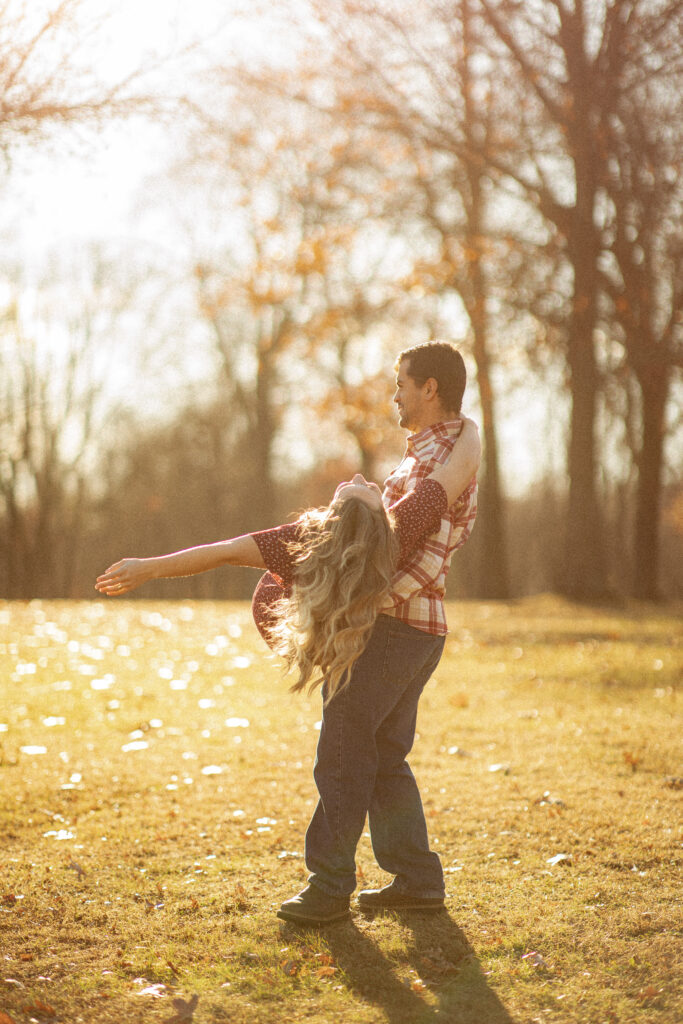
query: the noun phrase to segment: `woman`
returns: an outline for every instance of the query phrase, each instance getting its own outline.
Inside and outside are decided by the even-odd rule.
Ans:
[[[227,564],[267,569],[254,593],[253,608],[255,623],[266,640],[299,675],[291,690],[316,687],[326,680],[325,699],[330,700],[349,678],[351,668],[364,648],[391,584],[394,571],[406,560],[422,540],[437,528],[443,513],[466,489],[478,469],[480,451],[477,427],[467,419],[447,463],[438,466],[430,476],[388,510],[383,507],[380,488],[357,474],[352,481],[340,483],[329,507],[306,511],[295,523],[157,557],[124,559],[109,567],[96,581],[96,590],[108,596],[120,596],[153,579],[195,575]]]

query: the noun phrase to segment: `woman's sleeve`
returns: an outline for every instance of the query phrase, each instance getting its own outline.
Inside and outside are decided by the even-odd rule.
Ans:
[[[448,510],[448,501],[445,489],[437,481],[427,478],[418,482],[416,486],[387,510],[394,516],[399,544],[399,565],[409,559],[425,538],[439,529],[442,518]]]
[[[272,609],[275,604],[287,594],[292,582],[293,572],[293,560],[289,545],[298,539],[298,524],[293,523],[258,532],[252,534],[268,570],[260,579],[255,589],[252,599],[252,613],[256,627],[264,640],[270,647],[274,644],[269,630],[273,623]]]
[[[267,571],[259,581],[255,589],[252,599],[252,613],[255,625],[261,636],[270,647],[274,644],[269,630],[273,623],[272,608],[281,598],[287,594],[287,590],[276,576]]]
[[[266,567],[270,573],[277,577],[286,586],[291,585],[293,577],[293,568],[294,562],[290,550],[290,544],[298,539],[299,531],[299,524],[292,523],[261,531],[251,534],[259,549]]]

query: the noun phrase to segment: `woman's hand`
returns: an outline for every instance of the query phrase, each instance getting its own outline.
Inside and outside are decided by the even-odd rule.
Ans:
[[[153,566],[153,559],[128,558],[120,561],[109,567],[102,575],[97,578],[95,589],[108,596],[120,596],[138,587],[154,577]]]

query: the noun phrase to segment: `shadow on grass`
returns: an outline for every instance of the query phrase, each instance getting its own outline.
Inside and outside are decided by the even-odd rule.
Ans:
[[[489,985],[471,946],[462,930],[445,910],[437,914],[404,913],[396,917],[411,933],[407,953],[402,953],[401,962],[416,973],[405,981],[398,977],[396,961],[387,957],[371,936],[363,930],[363,918],[348,922],[324,930],[324,940],[344,978],[346,986],[361,1000],[378,1006],[385,1013],[388,1024],[427,1024],[433,1020],[457,1024],[514,1024],[512,1018]],[[420,992],[431,993],[426,999]]]

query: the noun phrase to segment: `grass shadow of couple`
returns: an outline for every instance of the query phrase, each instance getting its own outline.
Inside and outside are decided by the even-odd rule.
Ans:
[[[404,912],[378,917],[352,919],[320,930],[320,938],[342,975],[345,986],[358,998],[382,1008],[388,1024],[424,1024],[440,1021],[456,1024],[514,1024],[513,1019],[490,987],[471,946],[464,933],[445,910],[436,913]],[[395,921],[408,932],[407,947],[394,957],[384,954],[377,941]]]

